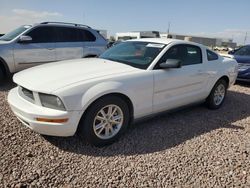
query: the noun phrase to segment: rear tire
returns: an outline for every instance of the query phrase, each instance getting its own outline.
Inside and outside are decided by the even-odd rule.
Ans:
[[[223,79],[219,79],[221,80],[217,81],[210,94],[206,100],[206,104],[209,109],[217,109],[221,107],[224,102],[227,93],[227,89],[228,85],[227,82]]]
[[[89,143],[98,147],[100,147],[111,144],[114,142],[124,133],[128,126],[130,117],[129,116],[129,110],[128,106],[125,101],[120,98],[116,96],[107,96],[98,100],[91,105],[84,116],[80,123],[78,132],[83,139],[84,139]]]
[[[0,66],[0,83],[3,83],[5,77],[4,72],[1,68]]]

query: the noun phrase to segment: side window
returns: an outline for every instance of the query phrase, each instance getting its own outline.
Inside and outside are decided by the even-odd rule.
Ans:
[[[32,37],[32,43],[46,43],[55,42],[56,39],[54,33],[54,28],[52,27],[38,27],[32,30],[29,33],[25,34],[31,37]]]
[[[202,55],[201,50],[199,47],[192,45],[177,45],[172,47],[163,55],[158,64],[167,61],[167,59],[176,59],[181,60],[182,64],[182,66],[197,64],[201,64],[202,62]],[[158,66],[155,67],[158,68]]]
[[[190,45],[188,45],[187,48],[187,55],[185,60],[184,60],[182,65],[184,65],[182,66],[186,65],[201,64],[202,62],[202,56],[201,49],[198,47]]]
[[[206,50],[207,54],[207,58],[209,62],[210,61],[218,60],[218,58],[219,58],[217,54],[209,50]]]
[[[96,41],[96,38],[90,31],[82,29],[78,29],[81,41],[91,42]]]
[[[61,27],[56,27],[56,33],[58,37],[57,42],[78,42],[91,41],[95,41],[96,39],[96,37],[90,32],[86,30],[82,29],[75,28]]]
[[[56,27],[57,41],[58,42],[79,42],[80,40],[78,34],[77,29],[64,27]]]

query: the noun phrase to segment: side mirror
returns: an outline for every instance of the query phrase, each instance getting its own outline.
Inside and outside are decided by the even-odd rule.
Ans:
[[[232,50],[228,52],[228,54],[232,54],[231,55],[235,53],[235,50]]]
[[[175,59],[167,59],[167,61],[163,63],[162,62],[159,66],[164,69],[173,68],[180,68],[181,66],[181,60]]]
[[[21,35],[18,42],[21,43],[28,43],[32,41],[32,37],[23,35],[22,37]]]

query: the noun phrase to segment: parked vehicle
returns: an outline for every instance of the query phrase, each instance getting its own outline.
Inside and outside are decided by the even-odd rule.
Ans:
[[[246,45],[236,50],[230,51],[229,50],[230,57],[234,58],[238,63],[238,71],[239,71],[238,75],[237,80],[242,81],[250,81],[250,45]]]
[[[223,104],[228,88],[234,83],[238,72],[236,60],[222,57],[202,45],[185,41],[169,39],[137,39],[118,44],[104,52],[99,58],[93,58],[73,60],[44,65],[25,70],[14,75],[13,80],[19,86],[9,91],[8,101],[14,113],[28,127],[41,134],[60,136],[72,136],[77,132],[85,138],[88,142],[97,146],[102,146],[114,142],[126,129],[130,122],[168,110],[199,102],[206,101],[207,106],[211,109],[217,109]]]
[[[228,51],[230,49],[228,47],[220,46],[221,47],[215,46],[213,49],[217,51]]]
[[[43,23],[31,25],[25,25],[18,28],[11,32],[6,34],[0,38],[0,81],[6,74],[12,73],[37,65],[45,63],[69,59],[89,57],[95,57],[101,54],[107,48],[107,41],[96,31],[88,26],[76,24],[57,22],[43,22]]]
[[[137,31],[133,32],[129,32],[121,33],[116,33],[115,40],[118,41],[123,41],[132,39],[149,38],[160,38],[160,34],[159,31]]]
[[[109,42],[108,47],[109,48],[110,48],[124,41],[122,40],[117,40],[119,41],[115,41]]]

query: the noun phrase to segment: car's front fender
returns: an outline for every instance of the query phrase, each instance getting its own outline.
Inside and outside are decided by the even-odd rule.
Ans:
[[[81,104],[82,108],[83,107],[82,111],[84,112],[91,104],[99,98],[103,96],[108,94],[112,94],[117,93],[115,94],[120,94],[124,95],[129,98],[133,105],[134,104],[135,104],[136,97],[131,93],[131,89],[129,88],[124,84],[120,82],[114,81],[109,81],[107,82],[100,83],[96,85],[95,85],[86,91],[82,97]]]
[[[152,113],[153,91],[153,75],[151,71],[143,71],[139,74],[121,75],[115,78],[111,78],[101,81],[100,80],[80,82],[58,90],[53,94],[58,96],[62,99],[65,104],[67,110],[72,111],[81,111],[83,114],[89,106],[95,101],[99,98],[105,95],[110,94],[121,94],[126,96],[131,102],[134,108],[134,116],[135,118],[146,115]]]

